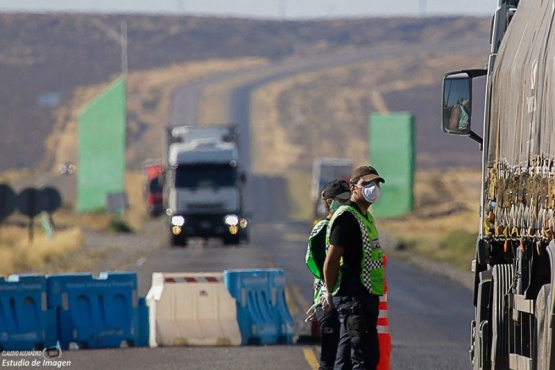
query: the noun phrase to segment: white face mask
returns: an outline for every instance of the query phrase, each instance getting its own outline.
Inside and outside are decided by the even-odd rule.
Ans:
[[[362,189],[362,194],[365,200],[370,203],[372,204],[376,202],[380,199],[381,195],[381,193],[380,189],[376,183],[374,182],[371,183],[364,186],[356,185]]]

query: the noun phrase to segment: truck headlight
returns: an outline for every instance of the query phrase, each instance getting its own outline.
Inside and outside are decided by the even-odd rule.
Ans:
[[[239,217],[236,215],[228,215],[224,217],[224,222],[225,224],[230,226],[234,226],[238,225],[239,221]]]
[[[185,218],[182,216],[173,216],[171,220],[172,225],[179,226],[183,226],[185,223]]]
[[[241,218],[240,221],[240,227],[244,229],[245,228],[248,226],[248,222],[247,219],[243,218]]]

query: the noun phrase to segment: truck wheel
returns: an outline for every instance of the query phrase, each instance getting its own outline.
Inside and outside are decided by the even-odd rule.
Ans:
[[[551,353],[552,329],[550,326],[551,307],[552,297],[551,292],[552,288],[551,284],[547,284],[542,287],[537,296],[535,310],[535,315],[537,320],[536,343],[536,369],[550,369]]]
[[[172,235],[171,238],[171,242],[172,246],[176,246],[185,247],[187,246],[187,238],[183,235],[179,234],[181,235]]]
[[[239,236],[238,234],[234,235],[227,235],[223,237],[223,244],[226,245],[238,245],[240,241]]]

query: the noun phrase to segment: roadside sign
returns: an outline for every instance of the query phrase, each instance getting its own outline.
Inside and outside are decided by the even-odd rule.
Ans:
[[[33,188],[27,188],[21,191],[17,199],[17,203],[19,212],[31,218],[37,216],[42,210],[41,194],[37,189]]]
[[[37,189],[33,188],[27,188],[20,192],[17,198],[18,209],[20,213],[29,217],[29,223],[28,228],[29,240],[31,243],[33,239],[34,217],[37,216],[42,210],[41,193]]]
[[[17,196],[13,189],[9,185],[5,184],[0,184],[0,223],[4,219],[8,217],[16,210],[17,206]]]
[[[60,192],[56,189],[51,187],[47,187],[40,190],[40,199],[42,211],[49,213],[51,213],[61,207],[62,203],[62,198]]]

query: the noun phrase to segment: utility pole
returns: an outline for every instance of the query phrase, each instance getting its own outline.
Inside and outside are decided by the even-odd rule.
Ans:
[[[120,41],[121,49],[121,71],[123,78],[127,77],[128,70],[128,66],[127,43],[127,25],[126,21],[122,21],[120,25],[121,35],[121,43]]]
[[[119,34],[116,30],[109,27],[99,20],[92,19],[91,23],[96,26],[100,29],[105,32],[106,36],[110,39],[116,42],[120,45],[121,71],[122,75],[126,76],[128,71],[127,43],[127,22],[123,20],[120,24],[120,30]]]

